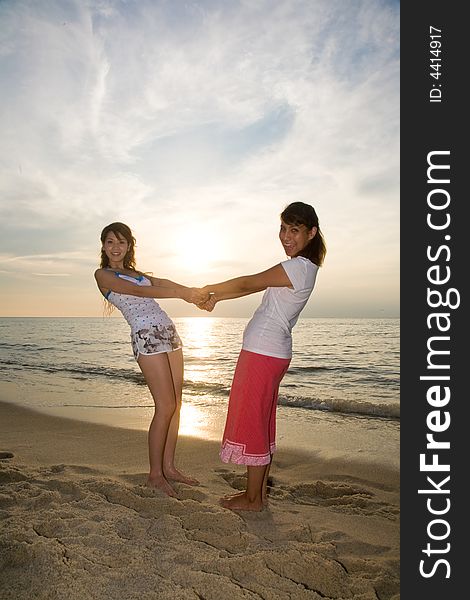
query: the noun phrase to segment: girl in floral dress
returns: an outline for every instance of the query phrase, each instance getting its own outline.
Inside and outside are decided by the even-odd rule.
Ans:
[[[147,485],[161,490],[169,496],[177,496],[171,480],[192,485],[198,483],[196,479],[183,474],[175,465],[175,453],[179,426],[184,367],[183,362],[182,342],[171,319],[159,305],[154,298],[180,298],[190,303],[200,303],[208,299],[208,293],[194,288],[190,288],[165,279],[156,279],[135,269],[135,239],[129,227],[122,223],[112,223],[104,228],[101,234],[101,264],[94,274],[98,287],[108,302],[120,310],[130,326],[133,352],[155,402],[155,412],[148,432],[149,458],[150,468]]]

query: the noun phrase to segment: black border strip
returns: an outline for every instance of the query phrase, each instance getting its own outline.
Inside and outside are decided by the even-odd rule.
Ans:
[[[468,103],[464,92],[469,66],[465,65],[466,41],[469,37],[463,12],[464,2],[430,0],[401,3],[401,177],[401,529],[401,598],[405,600],[459,598],[465,589],[466,554],[464,544],[468,527],[464,512],[468,449],[468,393],[464,385],[464,370],[467,366],[466,330],[470,330],[466,321],[469,269],[464,267],[469,253],[465,242],[470,236],[465,213],[468,194],[464,189],[467,168],[464,138],[468,123],[464,102]],[[427,449],[428,434],[444,445]],[[438,465],[434,471],[426,470],[433,459]],[[441,42],[440,53],[430,53],[438,44],[433,40]],[[430,163],[449,167],[428,170]],[[423,453],[425,457],[420,468],[420,457]]]

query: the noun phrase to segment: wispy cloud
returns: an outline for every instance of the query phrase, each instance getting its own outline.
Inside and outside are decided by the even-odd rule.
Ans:
[[[393,294],[398,308],[398,230],[399,32],[398,3],[390,0],[285,0],[223,3],[205,0],[188,3],[143,0],[135,4],[108,0],[36,3],[31,0],[0,2],[1,145],[0,150],[0,252],[7,256],[54,254],[53,264],[34,268],[34,273],[62,272],[60,255],[70,257],[77,279],[86,277],[72,257],[75,251],[96,265],[99,248],[99,230],[110,221],[127,221],[136,232],[142,267],[163,270],[168,277],[224,278],[229,264],[251,272],[282,257],[276,237],[278,214],[292,200],[310,202],[317,208],[330,250],[319,295],[341,293],[341,284],[359,276],[364,286],[357,299],[367,307],[369,292],[379,269],[375,257],[382,257],[387,269],[384,297]],[[198,246],[201,273],[184,264],[186,245]],[[14,261],[28,269],[27,259]],[[352,254],[358,258],[352,270],[350,261]]]
[[[69,273],[33,273],[31,274],[35,276],[46,277],[69,277],[72,275]]]

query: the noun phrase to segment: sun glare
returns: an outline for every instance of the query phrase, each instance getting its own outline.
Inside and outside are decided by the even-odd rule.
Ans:
[[[183,435],[199,437],[205,437],[205,413],[196,406],[187,402],[183,401],[181,409],[179,433]]]
[[[196,222],[192,224],[191,229],[185,238],[185,243],[179,248],[177,260],[179,266],[192,273],[206,272],[213,264],[215,258],[218,260],[225,255],[226,246],[223,239],[218,235],[217,231],[209,231],[207,227],[202,227]]]
[[[188,386],[194,386],[199,389],[202,394],[210,396],[209,391],[205,392],[204,384],[211,379],[211,366],[213,362],[213,356],[218,350],[215,338],[218,320],[212,317],[202,318],[192,317],[178,319],[178,330],[184,342],[186,353],[192,359],[185,361],[185,374],[184,378]],[[209,412],[186,400],[183,395],[183,400],[181,412],[180,434],[205,438],[213,437],[215,412],[214,408]]]
[[[202,272],[207,270],[210,265],[211,257],[209,253],[204,249],[195,247],[196,248],[187,248],[183,249],[182,255],[180,257],[180,264],[184,266],[188,271],[195,272]]]
[[[179,432],[181,435],[195,437],[206,440],[220,441],[224,426],[226,413],[225,406],[211,405],[210,407],[206,406],[196,406],[188,401],[183,396],[183,402],[181,410],[181,416]]]
[[[190,317],[181,319],[182,323],[179,328],[185,344],[192,356],[201,359],[210,357],[214,351],[214,343],[213,339],[214,333],[215,319],[211,317],[199,318]]]

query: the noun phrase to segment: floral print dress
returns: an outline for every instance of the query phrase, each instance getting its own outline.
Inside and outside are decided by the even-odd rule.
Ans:
[[[167,314],[153,298],[147,298],[118,293],[110,290],[105,297],[112,304],[119,309],[130,326],[131,330],[131,339],[134,356],[136,360],[142,355],[150,355],[173,351],[182,347],[182,342],[177,332],[175,325]],[[140,286],[148,286],[152,285],[150,280],[143,275],[131,276],[115,271],[116,276]]]

